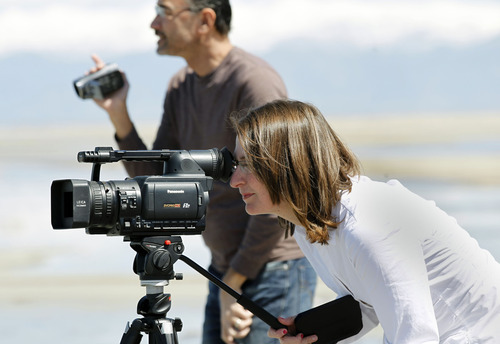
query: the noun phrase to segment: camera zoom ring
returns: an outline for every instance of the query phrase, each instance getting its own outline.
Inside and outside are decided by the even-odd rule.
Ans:
[[[212,170],[210,174],[216,180],[218,180],[220,177],[219,168],[218,170],[219,160],[218,151],[214,150],[215,149],[210,149],[211,154],[212,158]]]
[[[103,212],[103,199],[102,194],[101,187],[100,183],[92,182],[94,183],[91,183],[94,205],[93,210],[94,214],[98,216],[102,216]]]
[[[105,216],[108,217],[112,215],[113,209],[113,203],[112,205],[113,198],[113,194],[110,189],[109,187],[105,187],[104,194],[105,192],[105,199],[106,199],[105,203],[106,211]]]

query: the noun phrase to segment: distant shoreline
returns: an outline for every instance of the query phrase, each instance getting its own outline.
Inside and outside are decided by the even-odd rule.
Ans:
[[[14,306],[18,304],[35,304],[57,302],[70,302],[75,306],[82,306],[89,307],[93,304],[97,305],[105,303],[109,306],[114,304],[121,303],[125,299],[137,300],[146,294],[146,289],[140,285],[140,279],[131,272],[130,275],[65,275],[47,276],[19,275],[8,273],[0,273],[0,277],[3,282],[0,286],[0,304]],[[208,293],[208,280],[199,274],[190,274],[185,276],[184,280],[172,280],[169,285],[164,287],[164,293],[170,293],[175,298],[184,303],[196,305],[204,305],[205,298]],[[316,304],[322,304],[335,298],[336,294],[324,285],[322,281],[318,279],[318,287],[316,293]],[[78,298],[73,297],[78,294]]]
[[[483,152],[479,150],[469,150],[460,155],[443,152],[439,155],[420,156],[404,155],[404,148],[414,150],[419,148],[432,149],[432,145],[452,145],[492,142],[500,147],[500,115],[492,113],[485,113],[474,115],[419,115],[359,117],[328,117],[333,128],[354,151],[358,147],[368,147],[383,150],[384,146],[401,147],[403,155],[397,158],[389,158],[382,156],[360,157],[365,175],[381,178],[418,178],[449,182],[485,185],[500,185],[500,151]],[[113,129],[110,123],[103,125],[75,123],[74,127],[66,124],[57,125],[35,126],[27,125],[5,126],[0,128],[0,164],[22,160],[26,162],[49,161],[58,164],[74,164],[77,151],[93,150],[95,146],[110,146],[117,149],[113,136]],[[153,142],[158,123],[146,122],[137,125],[137,129],[148,146]]]

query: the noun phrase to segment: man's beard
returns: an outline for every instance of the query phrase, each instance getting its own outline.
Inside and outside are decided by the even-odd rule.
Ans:
[[[168,40],[168,39],[165,34],[157,30],[155,30],[155,33],[158,38],[157,45],[157,53],[160,55],[169,55],[168,50],[169,45]]]

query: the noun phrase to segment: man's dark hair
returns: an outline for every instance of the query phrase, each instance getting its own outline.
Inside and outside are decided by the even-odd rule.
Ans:
[[[216,20],[215,25],[216,29],[220,34],[225,35],[229,34],[230,28],[232,12],[229,0],[187,0],[187,3],[190,4],[190,9],[193,11],[200,11],[204,8],[210,8],[214,10],[216,14]]]

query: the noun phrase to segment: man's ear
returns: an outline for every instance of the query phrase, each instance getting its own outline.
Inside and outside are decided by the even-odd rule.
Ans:
[[[209,32],[215,27],[216,15],[215,11],[213,9],[209,8],[205,8],[200,11],[201,18],[200,33],[205,33],[205,34]]]

